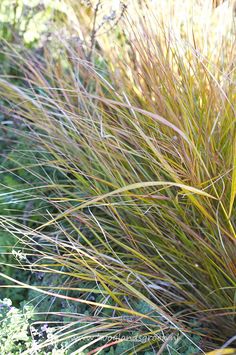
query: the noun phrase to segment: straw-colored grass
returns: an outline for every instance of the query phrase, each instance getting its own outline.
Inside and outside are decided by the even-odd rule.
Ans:
[[[28,124],[28,137],[43,156],[37,161],[42,168],[40,178],[43,186],[31,184],[32,195],[53,206],[53,213],[43,211],[46,222],[32,229],[19,220],[15,222],[2,217],[1,223],[26,245],[26,254],[34,254],[35,262],[23,265],[26,269],[39,270],[65,277],[58,289],[36,287],[40,292],[89,304],[94,310],[86,330],[78,327],[71,332],[66,327],[59,337],[72,338],[76,334],[78,343],[91,333],[119,334],[136,329],[143,335],[172,334],[179,332],[189,338],[192,319],[197,320],[202,328],[194,331],[205,336],[207,342],[197,346],[201,351],[222,344],[235,335],[236,253],[235,244],[236,144],[235,131],[235,36],[232,4],[225,2],[213,11],[210,1],[150,1],[141,8],[131,1],[114,29],[95,34],[96,45],[88,46],[93,25],[81,14],[81,25],[87,32],[87,47],[74,42],[60,42],[61,53],[55,60],[49,48],[45,49],[44,59],[39,59],[28,53],[20,54],[11,47],[9,58],[22,72],[25,78],[25,85],[14,85],[4,75],[0,80],[0,93],[9,115]],[[71,291],[87,281],[95,282],[102,295],[100,304],[86,299],[87,292],[68,297],[63,290]],[[134,303],[142,300],[150,308],[148,313],[136,311]],[[46,168],[61,172],[59,181],[54,174],[48,175]],[[23,188],[15,194],[20,197],[31,192]],[[124,322],[124,314],[134,316],[133,321]],[[150,344],[156,349],[160,348],[159,338]],[[113,310],[110,317],[104,316],[105,308]],[[150,346],[137,344],[137,351]],[[44,152],[49,152],[50,158],[45,159]],[[24,167],[30,172],[34,167]]]

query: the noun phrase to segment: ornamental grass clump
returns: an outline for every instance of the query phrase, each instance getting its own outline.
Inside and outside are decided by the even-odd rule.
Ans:
[[[197,2],[183,1],[149,1],[141,5],[131,1],[116,23],[115,29],[102,32],[94,31],[95,21],[89,26],[88,18],[81,16],[81,26],[95,33],[85,41],[60,41],[57,54],[45,45],[43,58],[25,51],[19,53],[15,47],[8,48],[9,60],[22,73],[21,84],[16,85],[6,76],[0,77],[0,90],[3,113],[25,126],[23,136],[29,141],[29,152],[38,163],[23,165],[19,157],[16,168],[6,170],[17,175],[17,169],[25,169],[28,173],[20,189],[15,189],[14,193],[19,199],[27,197],[47,207],[38,209],[42,223],[30,224],[30,215],[13,219],[2,215],[1,226],[16,237],[24,246],[25,260],[20,262],[23,268],[34,273],[42,272],[51,275],[53,282],[49,286],[24,285],[47,296],[88,306],[86,312],[73,311],[67,323],[58,332],[57,341],[68,341],[68,349],[75,345],[78,352],[91,348],[96,353],[125,341],[121,339],[101,342],[109,336],[136,334],[153,337],[142,344],[136,342],[127,352],[161,349],[166,352],[173,336],[182,336],[192,345],[192,334],[201,338],[194,351],[199,352],[217,348],[235,336],[236,251],[235,246],[236,143],[235,110],[235,36],[233,4],[227,2],[212,10],[211,1]]]

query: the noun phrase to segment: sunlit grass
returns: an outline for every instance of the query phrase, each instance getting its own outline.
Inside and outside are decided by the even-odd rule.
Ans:
[[[13,221],[6,217],[1,217],[1,224],[25,245],[23,269],[58,275],[59,285],[54,287],[26,286],[42,293],[90,305],[92,314],[87,331],[71,324],[73,331],[59,330],[59,338],[67,337],[79,341],[92,333],[121,334],[134,329],[144,335],[181,333],[188,338],[192,331],[207,337],[203,350],[213,348],[235,335],[235,290],[236,286],[235,239],[235,87],[235,44],[232,8],[222,4],[222,10],[211,10],[210,1],[202,2],[180,1],[177,12],[177,2],[156,1],[151,7],[151,2],[141,10],[130,4],[114,31],[110,31],[98,37],[101,50],[93,49],[92,62],[86,60],[86,50],[91,51],[89,46],[80,51],[73,43],[61,43],[61,56],[54,60],[48,47],[43,60],[25,52],[21,55],[12,47],[8,58],[25,75],[25,85],[14,85],[4,75],[0,80],[1,97],[10,117],[23,121],[27,128],[27,137],[39,150],[50,153],[37,161],[41,167],[36,186],[32,183],[32,198],[46,202],[53,210],[43,210],[44,222],[32,228],[20,219]],[[83,282],[92,282],[101,295],[100,303],[85,299],[89,291],[84,291],[79,298],[75,292]],[[150,308],[148,313],[136,311],[134,304],[142,301]],[[124,326],[124,314],[135,316],[135,321]],[[202,329],[192,330],[192,319],[199,321]],[[30,193],[29,188],[15,191],[22,197]],[[35,167],[20,165],[32,176]],[[49,173],[46,168],[51,168],[61,174]],[[106,308],[112,310],[108,318],[105,312]],[[158,338],[152,345],[158,347]]]

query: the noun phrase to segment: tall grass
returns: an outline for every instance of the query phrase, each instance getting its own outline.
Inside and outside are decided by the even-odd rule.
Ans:
[[[35,168],[31,165],[24,167],[29,173],[28,188],[14,191],[18,198],[32,194],[32,199],[40,199],[52,207],[52,211],[43,210],[44,222],[33,228],[20,219],[14,221],[2,216],[1,224],[25,245],[25,269],[58,275],[59,285],[54,287],[27,286],[46,294],[91,305],[92,317],[73,314],[76,320],[58,331],[59,340],[65,338],[77,342],[81,352],[100,338],[81,346],[79,342],[92,334],[126,334],[134,329],[143,335],[172,335],[177,332],[189,339],[191,331],[202,335],[206,340],[198,346],[198,350],[214,349],[235,335],[235,292],[236,288],[235,219],[236,169],[235,164],[236,148],[235,131],[235,40],[233,4],[225,3],[213,10],[210,1],[149,1],[141,6],[131,1],[113,30],[97,32],[92,41],[98,41],[91,46],[68,41],[60,43],[60,52],[56,58],[48,46],[44,51],[44,59],[10,47],[9,59],[22,73],[22,85],[14,85],[9,78],[2,76],[0,80],[1,97],[5,105],[3,112],[27,125],[26,137],[33,142],[41,169],[38,177],[41,182],[34,185],[30,176]],[[99,303],[87,299],[91,289],[83,291],[80,284],[93,281],[101,297]],[[135,347],[140,352],[146,347],[160,348],[160,338]],[[93,29],[85,17],[81,15],[82,26],[90,33]],[[145,303],[145,310],[138,311],[135,304],[141,301]],[[81,318],[89,324],[85,328],[80,325]],[[202,327],[192,327],[193,318]],[[98,345],[97,353],[104,348]],[[107,316],[106,309],[112,312]]]

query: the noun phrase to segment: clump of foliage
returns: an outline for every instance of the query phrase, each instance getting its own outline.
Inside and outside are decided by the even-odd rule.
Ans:
[[[203,352],[228,342],[233,344],[235,329],[235,305],[236,271],[235,259],[236,129],[234,100],[235,62],[235,30],[233,18],[233,7],[228,3],[213,11],[211,1],[197,2],[168,0],[164,7],[162,1],[131,2],[118,22],[116,31],[99,33],[100,25],[97,20],[101,2],[94,3],[94,19],[90,24],[85,10],[77,13],[82,31],[92,33],[88,42],[61,41],[59,54],[56,58],[46,45],[42,59],[28,51],[18,56],[9,54],[9,61],[23,73],[20,84],[14,85],[2,75],[0,79],[0,92],[5,112],[11,118],[23,123],[27,129],[26,137],[36,147],[34,164],[27,163],[20,166],[31,178],[24,177],[29,188],[20,190],[20,195],[50,206],[40,210],[41,220],[32,225],[32,215],[27,215],[27,225],[20,214],[17,219],[1,218],[2,226],[24,245],[23,269],[35,273],[44,273],[51,282],[28,284],[27,287],[39,292],[55,304],[61,300],[70,304],[69,315],[56,310],[54,316],[66,317],[57,333],[58,342],[67,341],[66,350],[97,353],[126,346],[123,340],[101,341],[112,336],[138,333],[143,337],[156,336],[142,344],[132,344],[133,352],[143,353],[168,350],[174,344],[178,346],[180,353]],[[171,339],[177,333],[183,342],[173,343]],[[31,180],[37,164],[37,184]],[[193,326],[193,319],[202,327]],[[159,335],[164,335],[165,341],[160,341]],[[223,21],[227,14],[228,22]]]
[[[0,299],[0,348],[1,354],[5,355],[10,354],[22,354],[26,350],[32,348],[32,344],[33,340],[30,335],[29,328],[29,323],[33,316],[33,309],[30,307],[25,307],[23,311],[20,310],[12,306],[10,299],[4,299],[1,301]]]
[[[51,355],[65,355],[67,354],[62,347],[54,346],[47,346],[46,352],[40,350],[40,343],[47,341],[49,344],[53,336],[54,328],[50,327],[46,324],[38,324],[33,322],[35,315],[35,311],[33,307],[26,304],[20,309],[12,306],[12,301],[9,299],[4,299],[0,301],[0,350],[2,355],[33,354],[42,355],[46,354]]]

